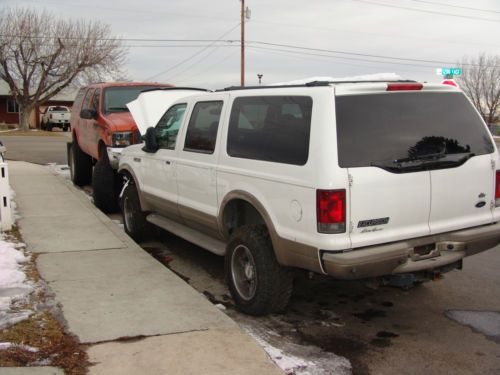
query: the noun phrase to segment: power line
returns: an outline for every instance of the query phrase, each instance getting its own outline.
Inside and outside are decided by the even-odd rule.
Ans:
[[[421,9],[406,7],[401,6],[382,3],[366,0],[350,0],[352,1],[364,3],[374,5],[387,7],[407,10],[420,12],[434,14],[442,15],[461,18],[479,20],[498,23],[500,22],[500,20],[496,20],[487,18],[461,15],[443,12]]]
[[[416,64],[401,62],[388,61],[374,60],[370,60],[362,58],[348,57],[327,55],[323,54],[313,53],[300,51],[296,51],[281,49],[261,47],[252,46],[248,46],[248,48],[263,50],[284,52],[289,53],[300,55],[315,56],[328,58],[333,59],[338,59],[352,61],[357,61],[369,63],[380,63],[394,65],[403,65],[429,68],[434,67],[430,65]]]
[[[251,47],[247,47],[253,52],[258,52],[266,54],[271,54],[290,58],[300,59],[310,61],[317,61],[325,63],[326,62],[335,65],[343,65],[361,67],[370,69],[387,69],[387,66],[373,65],[378,63],[385,64],[397,65],[399,70],[428,72],[431,66],[390,62],[367,60],[352,58],[354,59],[311,53],[306,53],[262,47]],[[352,61],[353,60],[369,64],[369,65],[358,64],[350,62],[331,61],[333,60],[339,59]],[[428,68],[427,70],[421,69],[414,69],[417,67]],[[326,59],[313,58],[316,56],[326,58]],[[408,67],[402,67],[404,66],[410,66]]]
[[[483,12],[494,13],[500,13],[500,11],[488,9],[484,9],[478,8],[459,6],[446,3],[436,2],[421,0],[408,0],[410,1],[430,4],[444,6],[448,7],[455,8],[470,10]]]
[[[192,55],[169,68],[154,75],[146,79],[146,81],[149,81],[168,72],[189,61],[203,52],[215,44],[235,29],[240,26],[239,22],[238,24],[234,26],[215,40],[210,44],[198,51]]]
[[[272,46],[277,47],[283,47],[293,49],[322,52],[342,54],[349,55],[365,57],[378,58],[403,61],[409,61],[427,63],[454,64],[450,62],[437,60],[430,60],[416,59],[395,57],[380,55],[365,54],[335,50],[322,49],[318,48],[305,47],[292,45],[266,42],[254,41],[250,43]],[[463,64],[470,66],[478,66],[473,64]]]

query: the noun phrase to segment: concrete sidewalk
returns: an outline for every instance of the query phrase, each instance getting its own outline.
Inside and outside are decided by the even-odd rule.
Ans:
[[[16,192],[16,200],[21,218],[19,222],[20,230],[29,250],[39,254],[37,265],[41,275],[51,288],[61,306],[68,330],[79,338],[80,342],[91,345],[88,351],[91,363],[90,374],[192,374],[283,374],[256,342],[246,334],[228,317],[182,280],[146,253],[106,216],[96,209],[85,194],[60,177],[54,175],[45,167],[23,162],[9,162],[11,186]]]

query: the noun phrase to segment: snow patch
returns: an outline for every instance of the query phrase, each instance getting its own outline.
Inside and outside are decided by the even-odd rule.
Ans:
[[[3,234],[0,237],[0,329],[2,329],[19,322],[29,317],[33,312],[29,310],[20,310],[16,307],[24,302],[27,302],[28,297],[34,289],[32,283],[28,281],[22,269],[23,264],[28,261],[28,257],[23,254],[24,244],[9,242]]]
[[[70,180],[70,169],[68,165],[61,165],[54,163],[48,163],[47,165],[48,167],[54,174],[62,176],[66,179]]]
[[[481,333],[496,342],[500,344],[500,312],[492,311],[479,311],[457,310],[450,310],[445,313],[447,317],[463,325],[469,326],[474,330]]]
[[[312,77],[301,79],[286,82],[274,83],[267,86],[292,85],[302,85],[304,84],[318,81],[327,82],[333,81],[338,82],[361,81],[393,81],[402,80],[402,77],[394,73],[379,73],[377,74],[363,75],[347,77],[330,77],[324,76]]]
[[[277,333],[272,331],[260,332],[254,327],[243,325],[242,327],[264,350],[268,355],[286,374],[293,375],[346,375],[352,373],[352,368],[350,363],[346,358],[330,353],[326,353],[322,356],[312,354],[312,348],[294,344],[287,344],[287,348],[280,349],[270,343],[273,337],[275,341],[281,336]],[[304,357],[292,354],[291,351],[298,353],[303,353]]]
[[[35,353],[39,351],[39,349],[37,348],[22,344],[15,344],[8,342],[0,342],[0,350],[6,350],[12,348],[19,348],[23,350]]]

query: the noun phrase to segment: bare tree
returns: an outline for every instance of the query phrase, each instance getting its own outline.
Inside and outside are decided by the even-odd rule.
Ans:
[[[488,56],[484,53],[476,57],[464,57],[459,64],[462,69],[462,75],[458,77],[458,81],[461,88],[466,93],[487,123],[490,124],[494,123],[498,118],[500,110],[500,55]]]
[[[108,79],[121,73],[120,69],[125,59],[126,51],[121,40],[113,37],[109,26],[98,22],[78,21],[59,19],[49,13],[27,8],[7,9],[0,13],[0,78],[7,82],[14,98],[20,107],[20,129],[29,130],[29,116],[35,107],[45,102],[70,85],[78,86],[92,81]]]

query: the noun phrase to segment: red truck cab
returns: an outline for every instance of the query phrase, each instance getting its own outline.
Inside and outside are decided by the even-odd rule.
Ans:
[[[94,202],[102,211],[111,212],[117,209],[116,185],[118,186],[116,173],[117,161],[114,155],[119,154],[122,148],[142,141],[136,124],[128,110],[126,104],[136,99],[141,92],[147,90],[172,87],[168,84],[132,82],[113,82],[93,84],[80,89],[75,99],[71,114],[72,143],[68,148],[68,163],[70,167],[72,181],[79,186],[88,185],[92,180]]]

